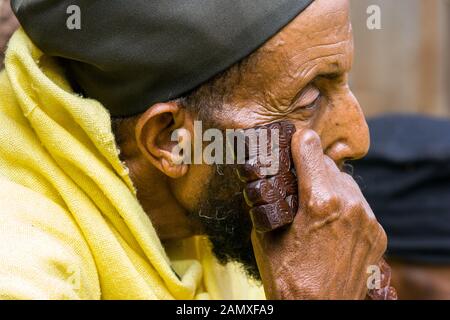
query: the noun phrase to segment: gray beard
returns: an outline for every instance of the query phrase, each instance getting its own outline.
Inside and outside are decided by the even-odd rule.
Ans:
[[[235,173],[233,165],[216,165],[216,170],[207,185],[199,203],[200,203],[196,211],[190,213],[190,218],[200,221],[212,245],[212,251],[220,263],[225,264],[229,262],[239,262],[249,277],[258,281],[261,280],[256,261],[254,256],[251,238],[252,223],[250,219],[242,192],[243,186]]]

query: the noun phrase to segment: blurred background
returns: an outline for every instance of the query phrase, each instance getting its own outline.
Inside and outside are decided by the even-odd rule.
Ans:
[[[355,59],[351,79],[352,88],[364,111],[367,116],[372,116],[387,112],[414,112],[437,116],[450,117],[450,0],[350,0],[355,44]],[[366,12],[369,5],[378,5],[381,10],[381,30],[368,30],[366,23],[368,16]]]
[[[353,174],[387,234],[389,239],[387,259],[392,268],[392,282],[398,291],[400,299],[450,299],[450,46],[450,0],[350,0],[355,44],[355,60],[350,80],[352,89],[369,121],[372,145],[368,156],[363,160],[352,163]],[[3,62],[3,53],[8,39],[19,23],[11,13],[9,0],[0,0],[0,70]],[[380,8],[381,29],[371,30],[367,26],[368,8],[374,5]]]
[[[352,163],[352,174],[361,187],[362,191],[388,236],[387,259],[392,268],[392,283],[397,289],[400,299],[450,299],[450,120],[450,26],[450,0],[350,0],[355,44],[355,56],[350,85],[368,120],[371,133],[371,148],[366,158]],[[381,14],[381,29],[370,30],[367,26],[368,8],[372,5],[379,6]]]

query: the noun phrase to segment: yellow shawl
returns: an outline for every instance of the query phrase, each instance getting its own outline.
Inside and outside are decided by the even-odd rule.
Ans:
[[[81,97],[73,92],[64,76],[64,72],[54,59],[44,54],[33,44],[22,30],[18,30],[10,41],[6,56],[6,71],[0,72],[0,298],[39,299],[129,299],[264,298],[261,288],[249,282],[236,265],[219,266],[212,256],[205,239],[197,237],[174,244],[169,250],[163,247],[149,219],[138,202],[126,167],[120,162],[108,112],[98,101]]]

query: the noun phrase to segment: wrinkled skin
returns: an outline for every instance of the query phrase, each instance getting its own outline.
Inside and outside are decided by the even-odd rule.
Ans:
[[[317,0],[257,51],[251,65],[247,65],[244,72],[230,75],[237,78],[238,85],[230,87],[227,99],[221,108],[210,115],[224,128],[248,128],[286,119],[295,124],[297,131],[292,140],[292,152],[297,173],[300,197],[299,211],[292,225],[283,230],[265,234],[252,234],[253,247],[267,297],[275,299],[364,299],[366,292],[367,266],[379,263],[386,248],[386,236],[356,184],[351,177],[340,170],[346,160],[364,156],[370,146],[367,126],[359,105],[348,86],[347,81],[353,58],[352,34],[349,19],[349,4],[347,0]],[[138,190],[138,198],[151,219],[161,239],[169,241],[202,233],[202,226],[187,218],[188,212],[195,211],[214,170],[213,166],[176,164],[171,153],[174,143],[169,140],[174,129],[184,128],[193,134],[193,121],[197,115],[191,114],[176,101],[153,105],[134,122],[128,123],[120,129],[121,136],[130,137],[121,143],[122,155],[131,171],[131,176]]]
[[[377,264],[385,250],[386,236],[378,224],[370,208],[353,179],[345,173],[341,172],[333,161],[323,153],[319,138],[314,131],[306,130],[294,135],[292,145],[296,146],[292,151],[295,166],[299,179],[300,211],[293,222],[293,226],[285,231],[261,234],[254,232],[252,236],[255,254],[264,284],[269,297],[277,299],[360,299],[366,294],[367,266]],[[314,261],[315,268],[311,268],[311,261]]]

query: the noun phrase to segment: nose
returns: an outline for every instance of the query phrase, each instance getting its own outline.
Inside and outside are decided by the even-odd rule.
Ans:
[[[366,155],[369,149],[370,143],[370,138],[367,123],[358,101],[348,87],[347,87],[330,99],[329,104],[317,121],[315,121],[315,130],[321,138],[324,153],[334,160],[339,166],[343,165],[344,161],[354,159],[358,159]]]

